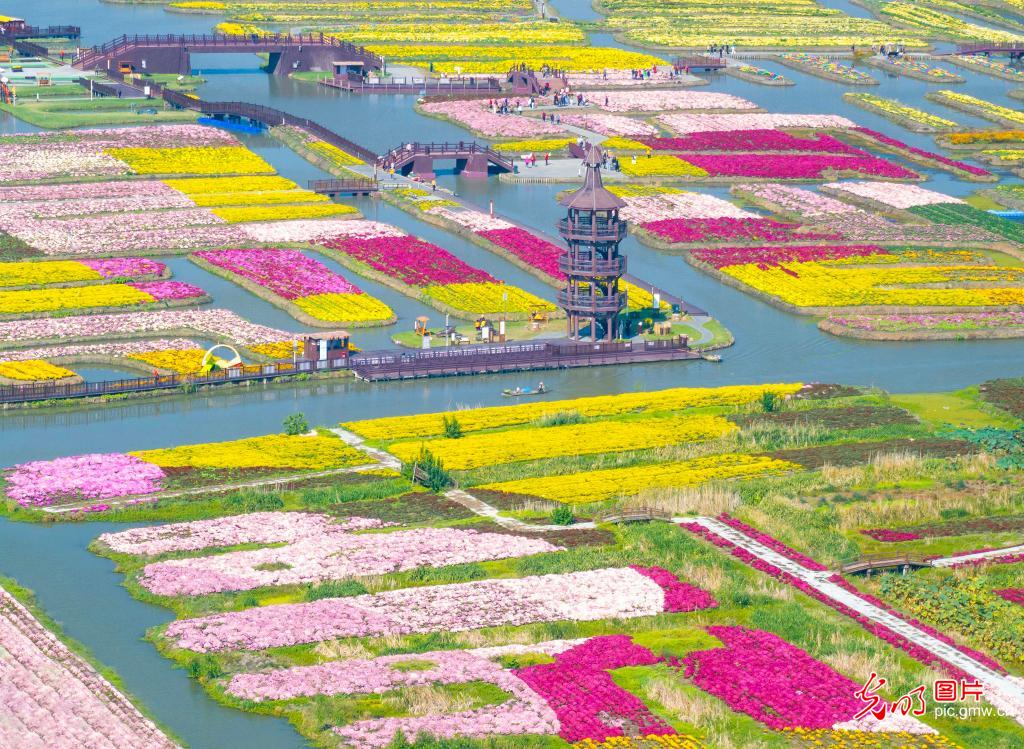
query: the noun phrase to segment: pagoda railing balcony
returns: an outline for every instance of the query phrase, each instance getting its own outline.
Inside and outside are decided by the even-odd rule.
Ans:
[[[587,315],[588,314],[598,314],[619,313],[626,305],[626,295],[620,293],[607,296],[592,296],[588,294],[574,293],[568,290],[560,290],[557,296],[557,302],[560,307],[571,313]]]
[[[574,221],[567,218],[559,221],[558,228],[562,237],[568,240],[577,240],[605,242],[618,242],[625,238],[627,231],[627,223],[621,220],[617,221],[600,220],[594,221]]]
[[[626,257],[618,256],[611,259],[605,259],[594,256],[585,257],[575,256],[577,257],[563,255],[559,257],[558,264],[559,269],[564,275],[591,277],[599,277],[620,276],[626,272]]]

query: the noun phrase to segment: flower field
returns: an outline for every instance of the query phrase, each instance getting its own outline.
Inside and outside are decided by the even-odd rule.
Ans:
[[[769,130],[784,128],[807,129],[811,130],[844,129],[855,127],[855,123],[844,117],[833,115],[803,114],[750,113],[734,114],[698,114],[678,113],[661,115],[657,119],[675,133],[682,135],[693,133],[704,133],[714,131],[746,131]]]
[[[781,397],[798,392],[803,385],[790,383],[753,386],[732,386],[717,388],[682,388],[640,393],[632,393],[554,401],[538,404],[496,407],[410,416],[389,417],[344,423],[345,427],[367,439],[384,440],[431,437],[444,434],[444,417],[456,417],[463,431],[469,432],[525,424],[549,414],[555,414],[561,411],[575,411],[583,416],[606,417],[640,411],[647,412],[672,411],[722,405],[739,405],[754,402],[767,390]]]
[[[754,103],[736,96],[717,92],[652,90],[636,92],[632,91],[609,91],[602,93],[593,94],[594,102],[601,108],[611,112],[658,112],[678,110],[726,111],[758,109]]]
[[[673,463],[664,463],[556,476],[524,479],[482,485],[481,488],[501,492],[527,495],[570,504],[599,501],[619,497],[628,497],[649,489],[694,486],[716,480],[753,477],[800,469],[796,464],[761,456],[722,454]]]
[[[122,692],[105,678],[85,659],[73,651],[51,632],[11,593],[0,586],[0,648],[4,653],[5,686],[0,695],[0,702],[5,718],[0,725],[0,743],[9,747],[73,747],[90,745],[114,749],[174,749],[178,746],[136,708]]]
[[[191,474],[208,477],[211,470],[227,474],[253,470],[288,474],[338,469],[370,462],[364,454],[349,447],[335,437],[267,435],[268,436],[217,443],[208,443],[126,453],[89,454],[17,464],[4,473],[6,497],[23,505],[39,507],[85,500],[107,500],[139,495],[152,495],[189,480]]]
[[[608,568],[580,572],[520,578],[498,579],[423,588],[411,588],[341,599],[326,599],[311,603],[270,606],[170,623],[164,634],[178,648],[202,654],[233,649],[252,650],[295,645],[343,637],[445,631],[454,632],[477,628],[566,620],[579,621],[650,616],[669,610],[671,600],[662,584],[632,568]],[[698,610],[715,604],[706,596],[692,596],[689,610]]]
[[[156,281],[150,282],[112,283],[75,287],[50,287],[37,289],[0,291],[0,316],[14,317],[47,314],[67,310],[94,310],[124,307],[145,307],[160,303],[189,304],[204,300],[205,292],[194,285],[175,281]]]
[[[590,423],[540,428],[525,428],[471,435],[458,440],[436,439],[425,442],[415,441],[392,443],[388,450],[406,462],[415,460],[422,446],[441,459],[447,468],[459,470],[503,463],[549,458],[567,455],[645,449],[719,437],[734,429],[730,422],[715,416],[685,416],[645,419],[639,422],[598,421]]]
[[[254,248],[195,252],[192,258],[224,271],[231,277],[238,277],[252,283],[268,297],[276,301],[287,309],[293,305],[314,320],[330,324],[342,322],[348,325],[362,325],[385,324],[394,320],[394,312],[386,305],[363,291],[319,262],[296,250],[281,248]]]
[[[168,273],[164,264],[143,258],[106,258],[80,261],[22,262],[0,263],[0,288],[80,283],[116,279],[151,279],[163,277]]]
[[[534,311],[554,311],[553,304],[517,287],[504,284],[485,272],[467,264],[437,245],[392,230],[384,236],[362,236],[352,233],[319,241],[338,260],[364,274],[458,316],[472,318],[482,314],[508,313],[512,319],[523,318]]]
[[[522,116],[496,114],[489,109],[486,100],[452,100],[441,102],[432,102],[420,105],[420,110],[428,114],[449,119],[484,137],[495,138],[532,138],[549,134],[562,135],[565,131],[553,123],[541,121],[535,118]]]
[[[789,66],[820,77],[848,84],[861,85],[878,85],[877,79],[850,66],[837,63],[827,57],[805,53],[789,53],[778,56],[781,62]]]
[[[610,136],[630,137],[649,136],[657,135],[658,131],[655,127],[645,122],[627,117],[618,115],[595,113],[584,113],[580,114],[567,114],[561,115],[561,121],[566,124],[582,128]]]
[[[8,380],[29,382],[34,381],[52,381],[75,377],[75,372],[39,359],[29,359],[18,361],[0,361],[0,380]]]
[[[193,147],[163,148],[132,147],[128,148],[108,148],[106,153],[124,163],[136,174],[157,175],[175,175],[274,174],[274,169],[256,154],[241,146],[197,146]]]
[[[930,93],[926,96],[932,100],[945,105],[991,121],[1001,125],[1015,127],[1024,124],[1024,113],[968,95],[946,90]]]
[[[505,75],[513,65],[524,64],[534,69],[541,69],[545,65],[572,72],[600,72],[605,69],[626,70],[666,65],[665,60],[652,55],[608,47],[548,45],[522,46],[502,44],[475,45],[471,44],[444,45],[416,44],[372,44],[369,49],[396,62],[426,68],[432,61],[434,72],[452,74],[458,72],[469,75],[488,74]]]
[[[844,94],[845,99],[869,111],[875,112],[915,132],[948,132],[958,129],[959,125],[953,121],[916,108],[904,105],[897,101],[865,93],[851,93]]]

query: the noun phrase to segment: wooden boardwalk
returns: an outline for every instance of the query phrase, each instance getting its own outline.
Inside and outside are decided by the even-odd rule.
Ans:
[[[851,574],[864,573],[869,574],[874,571],[895,570],[906,570],[914,568],[931,567],[933,562],[925,555],[909,554],[882,553],[863,556],[857,559],[842,565],[839,569],[840,574]]]

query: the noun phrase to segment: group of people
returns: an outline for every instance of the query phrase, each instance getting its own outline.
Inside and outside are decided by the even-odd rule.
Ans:
[[[707,48],[707,53],[712,56],[716,55],[721,58],[727,55],[731,55],[735,54],[736,48],[734,44],[718,44],[712,43]]]
[[[553,95],[553,102],[556,107],[564,107],[573,105],[582,106],[588,103],[586,99],[582,93],[573,94],[566,91],[558,92]]]
[[[879,46],[878,50],[878,54],[889,58],[899,58],[904,56],[905,52],[905,46],[902,44],[884,44]]]
[[[549,120],[556,125],[561,123],[560,115],[556,113],[549,115],[545,112],[542,112],[542,121],[546,121]]]
[[[517,114],[521,115],[523,111],[522,101],[517,98],[513,104],[507,97],[500,101],[496,99],[489,99],[488,104],[490,111],[494,114]],[[528,102],[528,107],[533,110],[536,106],[535,99],[531,96]]]
[[[526,154],[521,157],[525,167],[528,168],[536,167],[538,158],[533,152]],[[550,162],[550,152],[544,153],[544,162],[545,166],[548,166]]]
[[[631,70],[631,79],[636,80],[648,80],[652,78],[652,76],[657,74],[658,70],[658,66],[652,66],[652,68],[642,69],[635,69]],[[607,79],[607,71],[604,71],[604,78]]]

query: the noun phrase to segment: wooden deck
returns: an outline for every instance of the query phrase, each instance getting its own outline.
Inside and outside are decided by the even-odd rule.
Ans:
[[[434,377],[568,368],[676,360],[699,359],[701,355],[689,349],[685,336],[673,340],[612,343],[583,343],[570,341],[461,346],[411,352],[395,351],[370,352],[353,356],[351,366],[357,377],[369,381],[380,381]]]
[[[602,523],[622,524],[635,522],[666,521],[672,521],[672,514],[655,508],[640,507],[614,510],[599,514],[594,518],[595,522]]]

